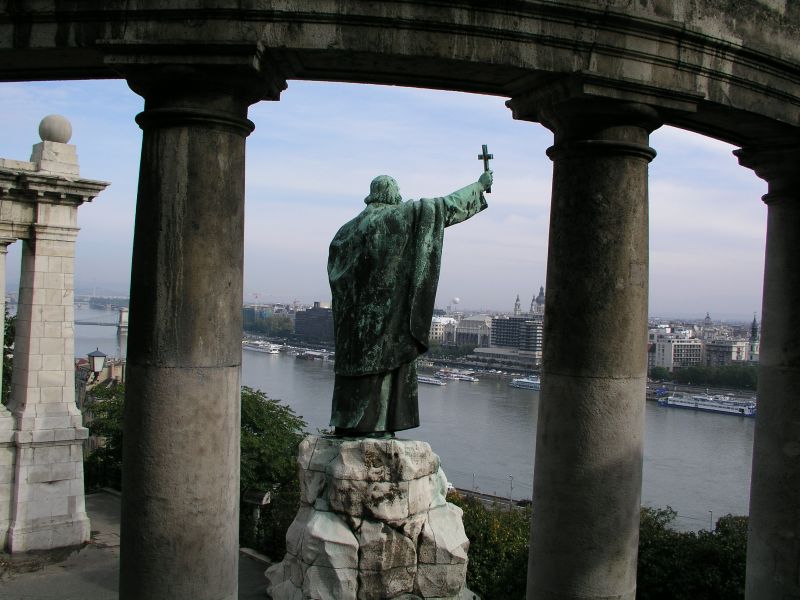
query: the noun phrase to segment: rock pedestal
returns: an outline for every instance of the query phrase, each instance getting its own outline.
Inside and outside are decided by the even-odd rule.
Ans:
[[[309,436],[301,443],[298,456],[300,472],[301,506],[287,533],[287,553],[284,560],[267,569],[267,593],[275,600],[453,599],[474,597],[465,588],[468,540],[464,532],[461,509],[445,501],[446,479],[438,457],[425,442],[406,440]]]

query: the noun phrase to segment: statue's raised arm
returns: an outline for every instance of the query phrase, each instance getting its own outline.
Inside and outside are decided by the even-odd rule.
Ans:
[[[338,435],[382,435],[419,426],[415,359],[427,350],[429,332],[439,275],[445,227],[463,221],[488,207],[483,192],[492,186],[492,171],[485,171],[476,182],[443,197],[403,202],[396,180],[383,174],[372,180],[364,211],[341,227],[330,244],[328,270],[332,299],[336,352],[331,424]]]

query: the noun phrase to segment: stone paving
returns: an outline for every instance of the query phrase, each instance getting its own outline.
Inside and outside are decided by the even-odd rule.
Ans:
[[[91,541],[80,549],[58,550],[26,553],[12,556],[0,552],[0,597],[4,600],[118,600],[120,498],[115,494],[101,492],[86,496],[86,506],[91,522]],[[264,572],[266,565],[243,553],[239,562],[239,600],[266,600]]]

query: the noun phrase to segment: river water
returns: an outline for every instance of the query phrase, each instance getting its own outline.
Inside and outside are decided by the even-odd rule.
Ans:
[[[532,496],[533,462],[539,392],[513,388],[503,379],[484,379],[475,383],[451,381],[445,386],[419,385],[421,427],[397,435],[427,441],[440,456],[447,478],[458,487],[483,491],[517,499]],[[642,501],[644,505],[662,507],[669,505],[679,513],[674,525],[683,529],[708,528],[710,521],[729,513],[743,515],[748,513],[754,419],[662,407],[648,401],[646,412],[644,475]],[[269,354],[246,350],[243,354],[242,384],[263,390],[270,397],[281,399],[306,420],[310,431],[327,427],[334,374],[332,364],[319,361],[298,360],[289,354]],[[113,327],[76,325],[76,356],[83,356],[97,347],[113,357],[124,351]],[[76,312],[76,320],[114,321],[113,312],[83,309]]]

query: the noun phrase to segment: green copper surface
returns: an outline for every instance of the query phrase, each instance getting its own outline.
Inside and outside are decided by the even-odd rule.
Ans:
[[[412,362],[428,349],[428,337],[439,275],[444,228],[465,220],[487,207],[483,192],[492,182],[492,172],[485,172],[478,181],[444,197],[402,202],[396,182],[389,176],[380,176],[373,180],[365,209],[355,218],[340,228],[330,245],[328,265],[336,341],[335,382],[331,425],[347,433],[368,433],[378,431],[395,431],[418,426],[416,371]]]

